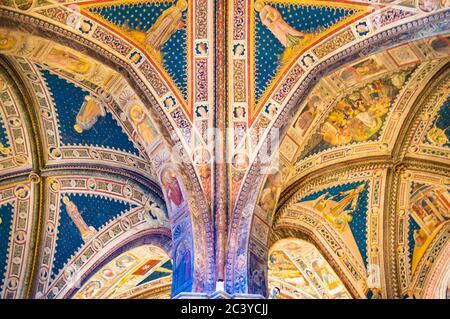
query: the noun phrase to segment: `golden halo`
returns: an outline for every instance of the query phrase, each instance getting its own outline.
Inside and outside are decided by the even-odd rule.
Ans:
[[[262,9],[265,5],[264,1],[262,0],[258,0],[256,1],[255,2],[255,11],[258,12],[262,10]]]
[[[135,105],[131,107],[130,112],[130,116],[134,123],[140,122],[144,115],[144,113],[142,109],[139,105]]]
[[[83,131],[83,130],[80,124],[75,124],[74,126],[74,130],[78,133],[82,133]]]
[[[188,5],[186,0],[179,0],[176,4],[176,5],[181,11],[185,11],[186,10]]]

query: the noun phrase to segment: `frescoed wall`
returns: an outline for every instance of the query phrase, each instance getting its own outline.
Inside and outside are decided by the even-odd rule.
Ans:
[[[250,226],[244,225],[250,221],[241,222],[244,232],[240,233],[238,251],[235,267],[249,267],[249,286],[236,288],[263,294],[267,292],[251,281],[252,268],[261,269],[268,257],[267,245],[278,236],[292,236],[290,232],[311,236],[318,241],[322,240],[332,247],[344,245],[352,257],[346,261],[341,252],[336,257],[345,263],[349,273],[349,279],[343,272],[338,275],[349,287],[352,297],[377,298],[385,296],[385,283],[387,255],[382,244],[383,231],[381,227],[384,218],[390,219],[388,209],[391,194],[384,176],[389,173],[377,169],[389,167],[389,158],[399,156],[400,146],[407,148],[408,113],[422,112],[426,114],[417,117],[425,123],[417,126],[419,137],[413,138],[426,140],[426,132],[433,128],[433,121],[436,117],[430,112],[437,112],[446,100],[446,93],[436,94],[436,100],[429,101],[430,108],[423,109],[419,102],[425,100],[419,93],[435,76],[441,91],[446,87],[444,78],[436,76],[445,69],[446,59],[440,60],[443,54],[433,49],[433,39],[400,46],[362,59],[356,63],[347,65],[321,80],[300,106],[281,140],[278,156],[274,162],[280,168],[282,177],[276,186],[271,187],[272,175],[264,171],[265,177],[260,184],[260,192],[256,198],[254,212]],[[332,231],[336,236],[332,243],[316,230],[318,225]],[[378,176],[373,180],[352,180],[351,176]],[[242,263],[241,258],[247,248],[250,255],[248,263]],[[411,148],[417,154],[441,154],[428,151],[418,152],[415,144]],[[370,130],[362,118],[371,119],[374,130]],[[364,168],[370,163],[375,164],[367,172]],[[245,240],[245,233],[250,231],[249,242]],[[400,165],[389,169],[400,172]],[[360,172],[349,173],[359,166]],[[313,182],[321,176],[320,182]],[[303,195],[296,197],[296,192]]]

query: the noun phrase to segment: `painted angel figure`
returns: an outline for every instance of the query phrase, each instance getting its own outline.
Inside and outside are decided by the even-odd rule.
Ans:
[[[332,210],[333,213],[337,213],[340,211],[344,213],[351,213],[355,211],[357,207],[358,202],[361,192],[363,192],[365,188],[365,184],[361,184],[354,189],[338,193],[340,194],[338,195],[343,197],[338,203]],[[351,209],[346,209],[349,205]]]
[[[160,59],[160,51],[162,47],[170,38],[174,33],[182,29],[184,25],[182,19],[183,12],[187,9],[187,0],[179,0],[173,5],[164,11],[163,11],[156,21],[147,32],[135,31],[128,31],[128,34],[137,41],[146,46],[146,49],[149,50],[152,55],[159,59]],[[126,25],[122,27],[126,29]]]
[[[270,6],[265,4],[262,0],[258,0],[255,4],[255,10],[258,12],[262,22],[272,33],[280,42],[283,46],[287,48],[291,48],[297,45],[304,37],[304,33],[297,31],[286,22],[278,10]]]
[[[76,205],[66,196],[63,197],[63,202],[66,206],[66,210],[68,214],[78,229],[81,235],[83,240],[86,242],[95,236],[96,232],[97,232],[92,226],[88,226],[82,217]]]
[[[159,51],[162,47],[176,31],[181,30],[183,26],[182,19],[182,15],[183,11],[187,9],[187,0],[178,0],[177,3],[166,10],[160,15],[154,25],[150,29],[147,33],[146,38],[146,44],[152,46],[154,50]]]
[[[152,123],[150,119],[146,115],[143,110],[139,105],[136,105],[130,108],[130,116],[133,122],[137,126],[137,130],[145,144],[146,147],[153,143],[156,137],[156,133]]]
[[[79,133],[91,129],[93,125],[97,122],[99,116],[106,117],[106,112],[101,102],[91,96],[87,96],[76,117],[76,123],[74,126],[75,131]]]

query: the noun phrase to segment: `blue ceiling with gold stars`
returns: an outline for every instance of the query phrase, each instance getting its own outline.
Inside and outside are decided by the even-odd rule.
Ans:
[[[24,11],[14,0],[0,6],[7,23],[0,30],[1,91],[12,96],[0,106],[0,170],[6,168],[0,178],[0,298],[140,298],[169,296],[193,292],[212,297],[218,294],[217,271],[227,295],[283,297],[284,286],[307,286],[334,291],[323,298],[336,296],[336,283],[342,281],[345,297],[398,297],[408,293],[422,294],[420,281],[441,266],[441,251],[433,248],[446,240],[450,197],[447,173],[450,142],[449,106],[447,66],[450,46],[444,44],[445,25],[442,5],[427,13],[421,0],[405,8],[401,1],[306,0],[122,0],[44,1],[25,0],[33,4]],[[215,141],[205,137],[212,128],[232,135],[218,135],[226,161],[226,177],[217,172],[213,156],[207,154]],[[258,176],[259,158],[277,127],[282,134],[270,150],[279,152],[269,169]],[[222,204],[212,189],[220,183],[233,218],[220,225],[215,222],[214,209]],[[394,252],[395,271],[385,272],[387,248]],[[433,25],[426,38],[416,32],[427,21]],[[281,273],[287,259],[303,267]],[[217,248],[219,237],[228,249],[216,261]],[[189,161],[181,163],[172,151],[174,144]],[[398,200],[393,212],[383,212],[390,200]],[[31,28],[14,28],[14,21],[28,22]],[[307,245],[292,242],[291,236],[304,238]],[[267,289],[273,278],[279,294]],[[288,259],[273,257],[274,250],[285,254]],[[396,225],[395,229],[383,229],[387,222]],[[286,242],[277,248],[273,238]],[[281,271],[274,278],[268,270]]]
[[[121,215],[135,206],[131,204],[106,197],[94,196],[96,197],[78,194],[66,195],[77,208],[82,218],[87,225],[97,231],[109,221]],[[75,224],[73,219],[69,216],[67,207],[64,203],[62,197],[57,239],[52,275],[56,276],[70,258],[84,243],[80,231]]]
[[[0,208],[0,284],[3,282],[8,260],[8,255],[7,257],[8,252],[10,232],[13,216],[14,210],[13,205],[9,204],[3,204]]]
[[[323,189],[306,196],[298,200],[299,203],[303,202],[316,200],[321,196],[327,194],[325,198],[329,198],[337,202],[341,201],[345,196],[347,192],[354,190],[359,186],[364,187],[358,198],[356,208],[351,213],[351,219],[348,224],[358,247],[366,267],[367,267],[367,220],[368,198],[368,191],[369,187],[367,182],[355,182],[351,183],[343,184]],[[349,210],[351,209],[351,202],[347,206],[342,207],[342,211]]]
[[[304,33],[317,35],[333,25],[346,18],[351,16],[357,12],[357,9],[340,8],[336,8],[325,6],[320,6],[289,3],[270,3],[270,6],[276,9],[287,23],[296,30]],[[282,45],[268,28],[264,26],[258,13],[255,16],[255,94],[256,104],[272,81],[283,62],[282,61],[282,56],[286,48]]]
[[[434,141],[438,146],[450,148],[450,129],[449,131],[450,125],[450,96],[448,96],[444,103],[440,108],[436,117],[434,121],[432,130],[434,127],[435,131],[445,133],[442,137],[444,139],[439,139],[437,142],[434,138]]]
[[[88,6],[88,11],[96,17],[120,29],[130,31],[147,32],[165,11],[174,5],[175,1],[167,1],[153,2],[143,1],[141,2],[125,3],[97,4],[91,7]],[[187,99],[187,11],[183,11],[182,17],[179,30],[174,33],[161,48],[161,57],[160,61],[164,69],[175,83],[185,100]]]
[[[100,115],[90,129],[83,130],[80,134],[74,128],[77,116],[86,98],[90,93],[61,78],[47,70],[42,69],[41,73],[45,79],[48,89],[52,96],[55,108],[57,112],[61,141],[63,145],[88,145],[119,150],[130,153],[135,155],[139,155],[139,151],[131,141],[127,134],[123,132],[121,128],[106,107],[104,116]]]

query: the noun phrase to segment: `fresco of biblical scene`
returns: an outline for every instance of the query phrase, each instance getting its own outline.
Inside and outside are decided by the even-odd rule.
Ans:
[[[10,233],[14,211],[13,205],[9,204],[4,204],[0,206],[0,282],[4,282],[3,281],[6,270],[8,259],[8,251],[10,240]]]
[[[61,141],[63,145],[84,145],[95,146],[119,150],[139,156],[139,151],[131,141],[129,137],[122,129],[100,99],[91,95],[87,92],[71,83],[46,70],[41,70],[42,75],[46,81],[47,87],[52,96],[54,106],[57,114]]]
[[[318,153],[333,147],[351,144],[360,142],[373,141],[378,139],[381,133],[381,129],[386,119],[388,113],[399,92],[408,80],[415,67],[411,67],[404,70],[392,74],[384,75],[380,78],[367,84],[337,100],[335,106],[328,116],[324,124],[320,127],[319,131],[312,135],[299,159]]]
[[[436,235],[442,228],[444,224],[448,224],[450,217],[450,189],[438,187],[431,185],[416,183],[413,182],[408,206],[409,218],[409,249],[411,261],[411,269],[413,274],[421,258]]]
[[[315,246],[308,242],[298,239],[285,239],[276,243],[271,249],[269,253],[269,270],[268,274],[269,284],[269,298],[274,299],[349,299],[351,296],[341,281]]]
[[[347,67],[342,70],[339,74],[340,79],[344,82],[346,86],[352,85],[361,81],[369,77],[372,77],[378,74],[387,70],[383,63],[379,61],[376,57],[372,57],[367,59],[353,65]]]
[[[169,75],[175,83],[185,99],[187,98],[187,22],[187,17],[188,5],[187,0],[141,1],[109,1],[105,4],[88,4],[81,7],[84,12],[122,34],[128,38],[152,57],[152,59],[161,65]]]
[[[431,127],[427,133],[425,143],[440,147],[446,147],[446,148],[450,147],[450,96],[448,96],[446,100],[442,106],[439,110],[433,122]]]
[[[312,4],[311,1],[297,1],[293,4],[286,1],[271,1],[255,0],[253,6],[254,43],[252,47],[254,51],[255,99],[256,105],[267,88],[276,76],[281,67],[285,66],[303,50],[323,33],[329,31],[360,13],[361,6],[350,6],[344,7],[340,4],[332,1],[323,1]]]
[[[56,251],[54,259],[52,275],[56,276],[73,254],[82,246],[96,235],[99,229],[112,219],[126,212],[135,207],[135,205],[111,199],[111,198],[100,196],[94,197],[78,194],[62,194],[61,199],[59,217],[59,222],[57,232]]]
[[[369,185],[365,182],[355,182],[327,188],[304,197],[299,200],[299,205],[312,209],[320,215],[336,230],[352,252],[354,257],[363,265],[367,266],[367,248],[366,244],[367,236],[367,230],[366,226],[368,206],[368,191]]]
[[[170,298],[170,290],[172,278],[172,263],[170,259],[164,251],[158,247],[151,245],[144,245],[133,248],[106,262],[104,262],[102,267],[97,267],[98,271],[92,275],[83,283],[81,288],[77,291],[73,297],[75,299],[105,299],[128,298],[132,297],[137,298],[166,299]]]

